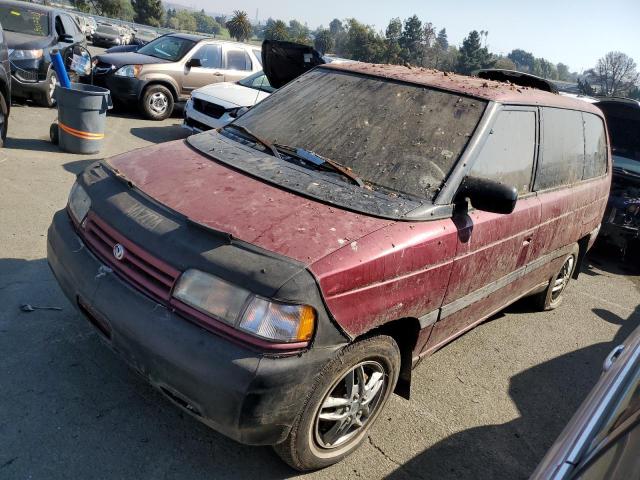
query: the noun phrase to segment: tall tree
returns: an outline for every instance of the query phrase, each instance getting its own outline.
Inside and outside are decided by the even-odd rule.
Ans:
[[[130,0],[135,13],[134,20],[137,23],[158,27],[163,24],[164,8],[161,0]]]
[[[284,21],[280,20],[276,20],[268,19],[264,32],[265,39],[272,40],[278,40],[282,41],[289,40],[289,36],[287,26]]]
[[[295,20],[290,20],[288,30],[289,37],[292,41],[305,44],[309,42],[309,36],[310,32],[308,27],[297,20],[293,19]]]
[[[406,62],[417,64],[420,63],[422,56],[422,50],[424,38],[424,32],[422,27],[422,23],[415,14],[404,21],[404,26],[400,40],[400,44],[403,50],[403,57]]]
[[[248,40],[252,33],[252,26],[246,11],[235,10],[231,19],[226,22],[226,26],[232,38],[234,38],[238,41],[242,42]]]
[[[543,58],[536,58],[534,61],[534,67],[532,73],[546,79],[554,80],[558,78],[558,73],[555,65],[551,62]]]
[[[314,45],[315,49],[319,51],[322,55],[332,50],[333,46],[333,37],[329,29],[323,29],[317,33],[314,40]]]
[[[438,32],[438,34],[436,40],[436,45],[441,48],[441,49],[446,51],[448,49],[449,45],[447,33],[445,27]]]
[[[515,63],[517,70],[525,72],[533,72],[535,59],[534,55],[532,53],[525,51],[521,49],[514,49],[508,54],[508,58]]]
[[[359,61],[372,62],[377,62],[384,61],[385,51],[385,40],[371,26],[365,25],[352,18],[346,21],[346,27],[344,35],[344,39],[338,46],[337,53]]]
[[[496,63],[492,56],[488,51],[486,47],[481,47],[480,36],[476,30],[470,32],[468,36],[463,40],[463,44],[459,51],[457,69],[460,73],[469,74],[475,70],[483,68],[490,68]]]
[[[329,29],[331,33],[334,38],[338,35],[344,32],[344,28],[343,23],[338,19],[336,18],[331,21],[329,25]]]
[[[622,52],[613,51],[608,53],[599,60],[594,70],[595,76],[595,80],[600,87],[600,94],[607,96],[623,96],[634,87],[640,77],[636,69],[636,64],[634,60]]]
[[[401,62],[401,49],[400,40],[402,33],[402,21],[397,17],[390,20],[389,24],[385,32],[386,48],[386,57],[385,61],[388,63],[396,64]]]
[[[568,65],[567,65],[563,63],[558,63],[556,66],[558,80],[563,81],[569,81],[570,79],[570,73]]]

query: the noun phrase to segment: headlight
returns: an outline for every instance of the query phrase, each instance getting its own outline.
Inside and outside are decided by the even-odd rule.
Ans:
[[[13,50],[10,56],[11,60],[20,60],[35,59],[39,59],[43,57],[43,49],[36,49],[34,50]]]
[[[68,208],[70,213],[76,222],[79,224],[84,220],[91,206],[91,201],[83,187],[76,182],[71,189],[68,200]]]
[[[261,298],[244,289],[201,271],[191,269],[182,274],[174,290],[175,298],[207,315],[214,317],[238,329],[271,341],[290,343],[309,341],[312,337],[315,327],[316,314],[313,308],[306,305],[297,305],[274,302]]]
[[[125,65],[117,70],[115,73],[116,76],[133,78],[137,78],[137,77],[140,72],[142,65]]]

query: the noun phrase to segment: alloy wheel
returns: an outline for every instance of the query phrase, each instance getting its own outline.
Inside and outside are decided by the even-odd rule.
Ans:
[[[553,302],[560,296],[568,283],[571,275],[573,271],[574,261],[575,261],[573,255],[568,257],[554,280],[554,284],[552,288],[551,298]]]
[[[387,376],[382,365],[374,361],[364,361],[354,367],[335,383],[324,398],[316,415],[314,439],[318,446],[325,449],[331,449],[336,448],[344,444],[354,437],[366,427],[370,419],[374,417],[377,409],[384,394],[387,381]]]

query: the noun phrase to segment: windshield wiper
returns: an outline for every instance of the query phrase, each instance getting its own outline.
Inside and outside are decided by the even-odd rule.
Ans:
[[[278,151],[273,144],[259,137],[252,132],[247,128],[241,125],[237,125],[232,123],[225,126],[224,128],[233,128],[239,130],[248,136],[256,142],[262,144],[266,148],[270,150],[274,157],[279,158],[277,159],[282,159]]]
[[[275,143],[274,147],[282,150],[287,154],[292,155],[316,166],[322,167],[326,167],[345,176],[359,186],[364,187],[364,183],[361,178],[356,175],[348,168],[330,159],[321,156],[313,152],[297,147],[293,147],[286,145]]]

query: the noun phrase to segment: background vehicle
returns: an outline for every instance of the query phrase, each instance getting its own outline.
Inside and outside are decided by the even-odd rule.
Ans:
[[[11,72],[7,46],[4,33],[1,24],[0,27],[0,147],[3,147],[7,134],[11,104]]]
[[[157,32],[154,30],[142,28],[139,28],[134,31],[132,43],[138,45],[145,45],[159,36]]]
[[[602,376],[540,464],[532,476],[530,480],[566,480],[579,478],[597,480],[624,480],[640,477],[640,326],[622,344],[615,347],[604,361]]]
[[[169,34],[158,38],[139,48],[136,52],[112,53],[97,56],[93,74],[94,83],[108,88],[114,100],[124,103],[135,102],[146,117],[153,120],[161,120],[171,115],[175,103],[186,101],[193,90],[208,84],[242,79],[261,68],[260,61],[255,52],[259,52],[256,47],[240,43],[217,40],[201,36],[185,34]]]
[[[92,41],[93,45],[98,46],[108,47],[122,45],[126,45],[129,38],[120,26],[113,24],[107,24],[99,23],[92,37]]]
[[[86,16],[85,18],[88,26],[87,37],[87,39],[91,39],[97,28],[97,24],[96,20],[92,17],[90,16]]]
[[[92,27],[87,17],[82,15],[76,14],[74,17],[81,31],[87,39],[91,38],[93,31]]]
[[[235,119],[240,109],[250,107],[270,95],[275,89],[271,87],[268,80],[263,72],[259,71],[250,76],[236,82],[228,82],[216,83],[194,90],[185,107],[184,114],[184,126],[194,132],[203,131],[223,126]]]
[[[0,23],[3,27],[11,64],[12,82],[12,93],[14,97],[29,98],[36,100],[42,105],[52,107],[55,103],[53,95],[57,79],[50,62],[50,54],[52,50],[59,50],[64,56],[69,49],[79,45],[86,46],[86,40],[75,20],[64,11],[29,3],[4,0],[0,2]]]
[[[612,187],[609,202],[605,213],[601,235],[602,239],[619,248],[623,256],[636,259],[640,258],[640,102],[635,100],[620,98],[599,98],[594,104],[604,112],[610,134],[613,157],[613,174]]]

